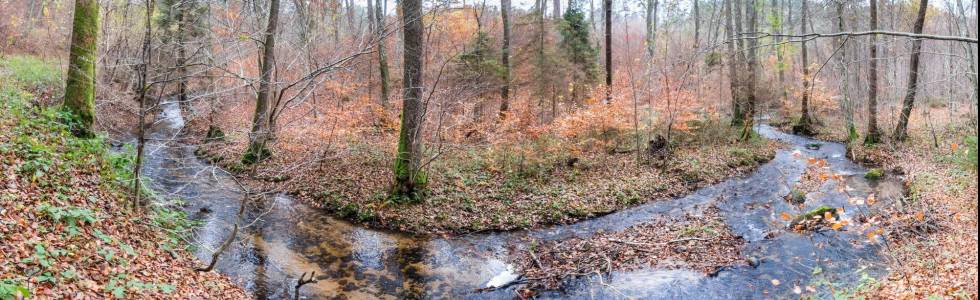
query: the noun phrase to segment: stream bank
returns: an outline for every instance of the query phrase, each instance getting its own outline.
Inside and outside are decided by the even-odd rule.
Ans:
[[[221,256],[216,267],[258,298],[288,299],[299,275],[316,271],[318,282],[305,285],[300,292],[306,298],[463,298],[488,299],[513,298],[519,285],[482,292],[476,290],[513,281],[520,276],[509,261],[535,243],[578,237],[583,239],[599,232],[615,232],[659,217],[684,215],[699,207],[714,206],[732,232],[746,241],[741,253],[756,263],[724,269],[709,276],[680,267],[673,269],[644,268],[632,271],[614,271],[604,275],[570,278],[562,290],[543,292],[541,298],[612,298],[635,297],[651,299],[691,298],[708,299],[793,297],[798,289],[807,295],[828,296],[834,291],[858,287],[862,279],[880,277],[885,271],[877,252],[881,241],[867,239],[866,230],[872,229],[861,222],[865,207],[851,200],[874,194],[881,200],[901,198],[903,186],[895,180],[865,180],[866,169],[844,158],[844,146],[782,133],[765,125],[756,128],[763,137],[784,142],[790,148],[778,151],[775,157],[750,174],[718,183],[677,199],[656,201],[577,223],[532,230],[464,235],[450,238],[419,237],[364,228],[330,217],[283,194],[269,195],[265,201],[253,201],[244,209],[244,228]],[[231,231],[243,196],[233,178],[195,157],[193,147],[179,139],[184,122],[176,103],[163,103],[163,112],[150,134],[145,172],[161,195],[183,198],[186,211],[203,224],[197,231],[198,256],[206,262]],[[844,230],[802,234],[787,230],[781,213],[798,215],[823,205],[843,209],[842,217],[852,221]],[[784,201],[812,159],[824,160],[827,168],[840,178],[828,180],[800,206]]]

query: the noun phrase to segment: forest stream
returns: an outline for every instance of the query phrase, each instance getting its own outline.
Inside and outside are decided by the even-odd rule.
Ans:
[[[747,242],[741,252],[751,264],[727,268],[710,275],[683,269],[648,269],[582,277],[567,283],[565,290],[540,293],[540,298],[740,299],[751,298],[792,298],[801,286],[815,287],[817,298],[828,298],[834,290],[856,286],[866,277],[880,278],[885,272],[885,264],[878,250],[888,244],[869,242],[863,232],[852,230],[799,233],[788,230],[781,213],[801,214],[823,205],[844,209],[844,217],[858,223],[857,215],[868,211],[866,206],[853,205],[849,199],[875,194],[880,201],[902,197],[902,183],[895,179],[865,180],[866,169],[845,158],[845,146],[782,133],[763,124],[756,129],[762,136],[784,142],[789,147],[778,152],[774,158],[748,175],[730,179],[678,199],[652,199],[648,203],[578,223],[521,231],[471,234],[445,238],[412,236],[370,229],[341,220],[282,194],[269,196],[265,202],[245,207],[242,227],[233,243],[221,254],[215,269],[228,276],[259,299],[292,299],[297,279],[304,273],[315,272],[318,281],[301,287],[300,296],[309,299],[340,298],[360,299],[397,298],[511,299],[520,285],[505,285],[520,278],[508,261],[518,251],[525,251],[532,240],[552,240],[618,230],[659,217],[695,213],[705,206],[715,205],[731,230]],[[231,232],[243,194],[231,176],[195,157],[193,143],[181,143],[180,132],[185,123],[177,103],[163,103],[163,111],[150,132],[144,172],[158,192],[180,198],[189,217],[202,222],[195,233],[196,254],[205,265]],[[846,188],[840,190],[835,179],[824,182],[819,192],[808,194],[802,209],[783,200],[804,172],[809,158],[825,159],[834,173],[841,174]],[[487,291],[478,291],[489,286],[505,286]]]

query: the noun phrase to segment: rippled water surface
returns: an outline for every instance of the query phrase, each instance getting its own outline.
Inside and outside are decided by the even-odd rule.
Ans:
[[[880,277],[885,270],[877,255],[877,245],[868,242],[860,231],[827,231],[804,235],[785,230],[786,222],[780,219],[780,212],[798,214],[821,205],[844,208],[850,219],[867,210],[850,204],[848,199],[876,193],[879,199],[901,197],[901,185],[896,181],[869,182],[862,177],[866,170],[845,158],[842,144],[820,142],[779,132],[767,126],[756,128],[763,136],[785,142],[789,147],[778,152],[775,158],[745,177],[734,178],[677,199],[661,199],[609,215],[573,224],[526,231],[466,235],[449,238],[425,238],[363,228],[329,216],[280,193],[245,206],[242,230],[221,257],[216,268],[259,298],[292,298],[297,278],[304,273],[315,272],[319,281],[301,287],[300,296],[311,299],[334,298],[372,299],[379,298],[437,298],[506,299],[515,297],[514,286],[487,292],[476,292],[478,288],[509,282],[518,277],[507,263],[510,256],[526,247],[531,239],[546,240],[588,236],[600,230],[617,230],[661,216],[680,215],[711,205],[717,206],[733,232],[748,241],[742,252],[756,264],[725,269],[712,276],[682,269],[678,270],[645,269],[574,280],[565,291],[544,293],[541,298],[616,298],[673,299],[792,298],[794,286],[812,286],[818,289],[818,296],[828,296],[832,286],[855,287],[864,276]],[[165,102],[163,113],[151,131],[144,171],[160,194],[182,198],[189,216],[204,223],[197,231],[198,255],[205,263],[231,232],[243,196],[233,178],[194,157],[193,148],[179,138],[184,122],[177,104]],[[845,189],[839,192],[835,180],[827,181],[819,192],[809,194],[802,210],[782,200],[802,174],[810,157],[826,159],[833,172],[844,175]]]

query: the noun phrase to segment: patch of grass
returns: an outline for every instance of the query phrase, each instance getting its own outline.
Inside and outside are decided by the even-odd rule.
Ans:
[[[968,136],[963,139],[963,143],[961,148],[954,151],[954,161],[963,169],[976,171],[978,167],[978,138],[975,136]]]

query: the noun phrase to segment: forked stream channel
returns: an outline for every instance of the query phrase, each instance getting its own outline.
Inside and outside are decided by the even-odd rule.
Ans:
[[[601,231],[616,231],[657,218],[674,218],[688,214],[697,214],[706,207],[715,205],[731,230],[747,241],[741,252],[755,263],[727,268],[711,275],[683,269],[670,270],[651,268],[573,279],[564,290],[542,293],[539,298],[739,299],[795,298],[794,287],[815,286],[817,298],[830,298],[832,290],[856,286],[863,277],[881,278],[886,268],[878,253],[882,244],[870,243],[860,230],[826,231],[802,234],[786,230],[787,221],[779,217],[783,211],[795,215],[823,205],[845,208],[844,216],[857,223],[857,215],[867,211],[867,207],[852,205],[848,199],[875,193],[881,201],[901,196],[901,184],[895,180],[869,181],[864,178],[865,169],[845,158],[844,146],[782,133],[764,125],[756,129],[764,137],[784,142],[789,148],[779,151],[774,158],[746,176],[729,179],[677,199],[653,199],[645,204],[574,224],[510,232],[470,234],[446,238],[413,236],[364,228],[333,217],[281,193],[246,207],[238,237],[221,255],[216,268],[259,299],[292,299],[297,278],[304,273],[315,272],[319,281],[302,286],[299,296],[309,299],[347,298],[352,299],[400,298],[455,299],[512,299],[519,284],[480,293],[478,289],[515,280],[518,276],[507,261],[520,251],[525,251],[532,240],[549,240],[588,236]],[[232,231],[243,195],[238,186],[227,174],[196,158],[192,144],[183,142],[180,132],[185,124],[177,104],[166,102],[149,135],[144,172],[160,195],[181,199],[190,217],[203,222],[194,235],[202,266]],[[809,194],[802,210],[784,200],[804,171],[809,157],[825,159],[833,172],[844,175],[846,187],[842,193],[833,179],[824,183],[819,192]]]

